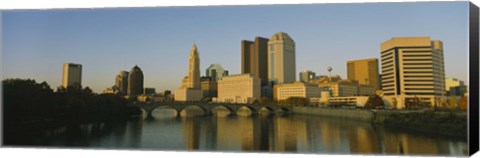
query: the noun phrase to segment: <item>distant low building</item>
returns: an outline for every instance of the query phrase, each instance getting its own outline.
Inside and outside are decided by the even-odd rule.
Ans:
[[[144,93],[143,94],[147,95],[151,95],[156,94],[155,88],[144,88]]]
[[[285,100],[291,97],[311,98],[320,97],[321,91],[321,89],[317,86],[313,84],[311,84],[300,82],[295,82],[295,83],[276,85],[274,87],[274,100],[276,101],[280,101]]]
[[[228,76],[224,77],[218,81],[218,97],[214,98],[213,101],[216,102],[242,103],[250,103],[256,100],[260,100],[261,94],[260,96],[261,90],[260,91],[261,82],[259,78],[250,74],[243,74],[241,75],[236,75]]]
[[[467,87],[464,83],[464,81],[455,78],[449,77],[447,79],[446,77],[445,84],[446,94],[449,96],[463,96],[467,91]]]
[[[367,102],[369,98],[368,96],[353,96],[349,97],[333,97],[329,98],[329,101],[328,101],[330,105],[349,105],[359,107],[364,107]]]

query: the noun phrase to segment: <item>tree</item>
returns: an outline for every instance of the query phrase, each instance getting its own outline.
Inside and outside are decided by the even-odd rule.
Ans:
[[[201,100],[203,102],[211,102],[212,100],[212,98],[210,97],[206,97]]]
[[[271,103],[270,99],[264,96],[265,97],[261,97],[260,102],[262,104],[270,104]]]
[[[378,108],[383,108],[385,105],[382,98],[380,96],[376,95],[372,96],[370,96],[365,105],[365,108],[371,108],[369,109]]]
[[[309,104],[309,100],[308,98],[300,97],[291,97],[287,98],[286,102],[291,105],[298,106],[305,106]]]
[[[448,103],[449,107],[449,108],[453,108],[457,107],[457,101],[455,100],[457,100],[455,96],[453,96],[453,95],[449,97],[449,105]]]
[[[464,96],[463,96],[460,101],[459,105],[460,109],[465,110],[467,110],[468,106],[468,97]]]

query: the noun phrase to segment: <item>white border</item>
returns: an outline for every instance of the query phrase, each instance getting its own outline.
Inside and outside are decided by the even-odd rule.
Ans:
[[[350,3],[379,2],[422,2],[427,0],[342,0],[264,0],[260,1],[256,0],[201,0],[203,1],[187,0],[164,1],[156,0],[60,0],[0,0],[0,10],[21,9],[30,9],[75,8],[94,8],[127,7],[142,7],[165,6],[196,6],[219,5],[236,5],[281,4],[329,3]],[[226,157],[230,158],[239,157],[270,157],[275,158],[298,157],[302,158],[319,157],[333,158],[334,157],[360,157],[364,158],[375,157],[400,157],[398,156],[378,156],[326,155],[285,154],[244,153],[229,153],[207,152],[176,152],[154,151],[116,150],[94,150],[72,149],[16,148],[6,148],[2,147],[0,150],[1,156],[12,157],[44,157],[77,157],[81,158],[90,157],[102,157],[129,158],[165,157]],[[479,7],[480,0],[472,0]],[[479,152],[474,157],[480,157]],[[449,1],[447,0],[434,0],[437,1]],[[0,36],[1,34],[1,25],[0,27]]]

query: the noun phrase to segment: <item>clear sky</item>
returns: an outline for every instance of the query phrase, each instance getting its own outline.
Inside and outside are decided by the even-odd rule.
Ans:
[[[345,4],[284,5],[236,6],[186,7],[131,8],[103,9],[12,10],[2,11],[2,60],[3,78],[32,78],[39,82],[46,81],[54,88],[61,86],[62,64],[68,62],[83,64],[82,85],[91,87],[96,93],[114,85],[115,75],[122,70],[129,70],[136,64],[143,70],[145,87],[154,87],[159,92],[167,89],[174,90],[181,84],[181,80],[188,72],[188,57],[192,44],[196,43],[199,50],[201,75],[205,75],[205,69],[211,64],[220,64],[232,74],[238,74],[241,70],[241,54],[240,43],[242,39],[253,40],[255,36],[270,37],[277,32],[286,32],[296,41],[296,60],[297,78],[300,71],[307,69],[322,75],[328,74],[326,67],[333,67],[332,73],[346,78],[346,60],[380,57],[380,44],[393,37],[406,36],[429,36],[434,40],[438,39],[444,41],[444,50],[446,75],[468,81],[468,2],[425,2],[421,3],[381,3]]]

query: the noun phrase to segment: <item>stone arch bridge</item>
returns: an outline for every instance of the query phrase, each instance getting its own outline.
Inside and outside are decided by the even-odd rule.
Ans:
[[[252,114],[256,114],[262,110],[267,110],[267,112],[274,113],[280,112],[283,113],[290,113],[292,108],[285,106],[281,106],[269,104],[264,105],[250,104],[223,103],[200,103],[194,102],[190,103],[186,102],[176,102],[166,103],[160,102],[158,103],[130,103],[129,106],[133,107],[137,107],[144,110],[147,112],[147,116],[151,116],[152,111],[156,109],[173,109],[179,114],[185,109],[189,107],[197,107],[201,109],[205,115],[209,115],[213,114],[216,109],[221,108],[228,109],[230,114],[234,114],[241,109],[247,108],[251,110]]]

